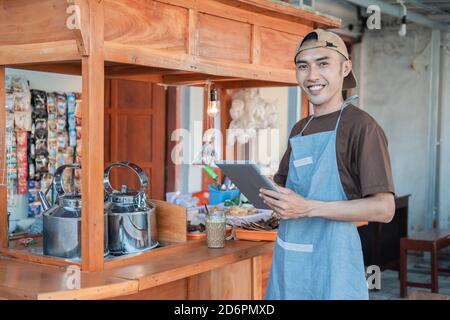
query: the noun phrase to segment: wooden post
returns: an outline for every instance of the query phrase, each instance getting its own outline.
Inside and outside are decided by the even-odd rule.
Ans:
[[[262,256],[257,256],[252,258],[252,299],[255,300],[262,300],[263,298],[263,292],[262,271]]]
[[[6,110],[5,106],[6,102],[5,74],[5,67],[0,65],[0,128],[1,132],[0,137],[0,177],[6,185],[0,187],[0,248],[7,248],[9,244],[8,241],[8,223],[7,192],[7,188],[6,183],[7,183],[6,150]]]
[[[104,159],[104,43],[104,12],[103,1],[89,1],[89,35],[88,48],[89,56],[82,58],[82,115],[83,119],[82,132],[83,143],[82,152],[82,184],[81,188],[82,194],[82,270],[88,271],[103,270],[104,259],[103,255],[104,247],[104,194],[103,181]]]

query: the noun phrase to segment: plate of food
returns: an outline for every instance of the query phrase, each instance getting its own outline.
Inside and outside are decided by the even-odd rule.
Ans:
[[[262,219],[257,221],[251,222],[242,223],[239,228],[234,229],[234,234],[235,238],[239,240],[262,241],[275,241],[277,236],[277,232],[279,224],[279,220],[276,216],[272,215],[269,219]]]

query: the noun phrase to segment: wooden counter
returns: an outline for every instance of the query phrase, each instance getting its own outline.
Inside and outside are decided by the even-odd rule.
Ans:
[[[267,263],[263,263],[263,257],[270,257],[273,247],[273,242],[227,241],[225,249],[208,249],[204,241],[192,241],[169,248],[163,248],[156,250],[150,255],[137,256],[136,263],[121,266],[119,261],[102,271],[92,272],[81,272],[81,287],[77,290],[65,289],[65,268],[20,261],[8,258],[0,258],[0,299],[162,299],[262,299],[265,281],[268,274]]]

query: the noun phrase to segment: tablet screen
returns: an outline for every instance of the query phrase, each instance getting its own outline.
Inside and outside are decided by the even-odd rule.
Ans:
[[[223,172],[228,177],[256,208],[265,209],[270,209],[270,207],[265,204],[263,200],[259,195],[259,190],[262,188],[279,192],[279,191],[275,184],[267,177],[261,174],[258,166],[254,162],[248,161],[220,161],[215,163]]]

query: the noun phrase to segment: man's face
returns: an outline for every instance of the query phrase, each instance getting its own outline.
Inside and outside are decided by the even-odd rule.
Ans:
[[[296,57],[296,68],[297,80],[301,88],[307,95],[309,101],[315,105],[320,105],[330,100],[337,94],[341,94],[344,78],[351,72],[351,61],[346,59],[339,52],[326,48],[316,48],[303,51]]]

